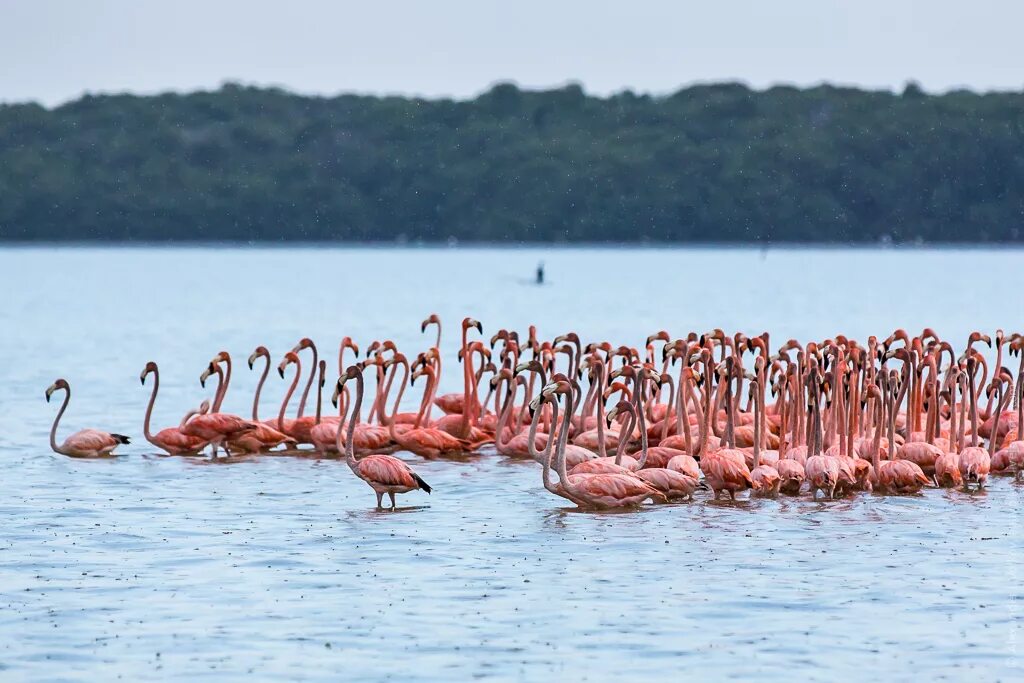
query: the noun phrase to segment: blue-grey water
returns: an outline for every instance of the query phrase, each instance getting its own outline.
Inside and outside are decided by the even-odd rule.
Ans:
[[[410,355],[428,346],[418,323],[433,311],[445,320],[446,390],[458,390],[456,324],[466,314],[482,320],[487,332],[536,324],[543,338],[573,329],[583,337],[637,345],[659,328],[676,335],[715,328],[806,340],[841,333],[859,338],[930,325],[960,347],[971,329],[1024,331],[1024,303],[1013,280],[1024,251],[489,249],[15,248],[0,253],[0,680],[255,678],[261,680],[576,680],[706,679],[819,680],[1021,680],[1024,486],[997,477],[984,494],[930,490],[915,498],[862,495],[835,502],[788,499],[658,506],[627,514],[578,513],[541,489],[538,467],[486,453],[467,462],[429,462],[401,453],[436,490],[402,496],[399,513],[376,513],[373,493],[338,460],[267,456],[227,464],[159,455],[141,437],[148,390],[137,379],[147,360],[161,364],[161,388],[153,424],[168,427],[205,396],[197,377],[216,351],[229,350],[237,363],[225,410],[247,414],[256,377],[243,362],[257,344],[267,345],[277,361],[302,335],[314,338],[334,369],[338,339],[392,339]],[[44,402],[43,390],[58,376],[68,378],[74,394],[60,434],[91,425],[136,437],[117,460],[82,461],[50,453],[46,436],[58,406]],[[272,414],[286,384],[272,374],[261,411]],[[549,284],[533,286],[533,269],[544,259]]]

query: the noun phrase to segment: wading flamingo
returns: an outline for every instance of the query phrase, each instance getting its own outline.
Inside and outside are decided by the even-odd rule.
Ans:
[[[53,393],[62,388],[65,392],[65,398],[54,420],[50,433],[50,445],[52,450],[57,453],[74,457],[101,457],[114,455],[113,450],[119,445],[129,443],[129,437],[119,434],[92,429],[83,429],[67,437],[62,445],[58,446],[56,440],[56,433],[58,424],[70,401],[70,388],[68,382],[62,378],[57,380],[44,392],[48,403]]]
[[[352,414],[348,422],[348,434],[343,447],[342,442],[342,433],[344,420],[339,419],[337,424],[336,447],[339,451],[344,450],[347,465],[357,477],[367,483],[375,492],[377,499],[377,510],[382,509],[382,498],[385,493],[389,496],[392,510],[396,507],[395,494],[409,492],[415,490],[422,490],[429,494],[432,488],[405,463],[392,455],[382,454],[367,455],[356,461],[353,447],[355,431],[364,393],[363,366],[350,366],[339,380],[332,401],[336,405],[346,382],[355,378],[356,388]]]
[[[208,443],[203,439],[185,434],[179,427],[169,427],[161,430],[154,435],[151,431],[151,417],[159,387],[159,372],[156,362],[149,361],[140,375],[140,382],[144,387],[147,375],[152,374],[154,378],[153,385],[144,420],[144,435],[147,441],[173,455],[197,455]]]

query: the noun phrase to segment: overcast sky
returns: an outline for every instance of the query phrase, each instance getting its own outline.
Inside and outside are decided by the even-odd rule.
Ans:
[[[578,80],[590,93],[605,94],[628,88],[660,94],[697,81],[740,80],[759,88],[777,83],[808,85],[824,81],[898,90],[911,78],[933,92],[962,86],[982,90],[1024,88],[1024,2],[1017,0],[769,0],[691,2],[687,0],[523,0],[343,1],[185,0],[158,2],[95,0],[0,0],[0,101],[62,102],[88,92],[153,92],[217,87],[224,80],[277,85],[305,93],[332,94],[345,91],[469,97],[504,79],[535,89]]]

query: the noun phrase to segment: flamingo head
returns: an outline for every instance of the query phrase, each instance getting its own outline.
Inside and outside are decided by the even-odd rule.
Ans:
[[[56,380],[53,384],[48,387],[45,393],[46,398],[47,402],[49,402],[53,393],[59,389],[63,389],[69,392],[69,386],[66,380],[61,378]]]
[[[146,364],[144,369],[140,375],[140,380],[141,384],[145,385],[145,380],[148,375],[153,372],[157,372],[157,366],[155,362],[151,361]]]

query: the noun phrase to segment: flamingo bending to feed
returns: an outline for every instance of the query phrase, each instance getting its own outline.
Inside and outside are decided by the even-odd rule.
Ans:
[[[346,463],[355,475],[369,485],[374,491],[377,497],[377,509],[382,510],[382,498],[385,493],[389,496],[392,510],[396,507],[395,494],[409,492],[415,490],[422,490],[429,494],[433,489],[404,462],[394,456],[385,454],[375,454],[367,455],[357,461],[354,454],[355,429],[358,422],[364,392],[363,367],[350,366],[339,379],[332,400],[335,406],[346,382],[352,379],[356,379],[356,394],[353,404],[352,414],[348,422],[348,432],[344,447],[342,443],[343,419],[337,421],[336,448],[345,452]]]
[[[53,393],[62,388],[65,392],[65,398],[55,418],[50,433],[50,445],[52,450],[57,453],[74,457],[102,457],[114,455],[113,451],[118,445],[129,444],[129,437],[119,434],[92,429],[83,429],[67,437],[62,445],[58,446],[56,439],[56,433],[58,424],[70,401],[70,386],[63,378],[57,380],[44,392],[48,403]]]
[[[203,439],[185,434],[180,427],[169,427],[161,430],[154,435],[150,429],[151,417],[159,387],[159,372],[156,362],[149,361],[140,375],[140,382],[144,386],[148,375],[153,373],[154,379],[153,386],[144,419],[144,435],[147,441],[173,455],[197,455],[208,443]]]

